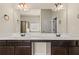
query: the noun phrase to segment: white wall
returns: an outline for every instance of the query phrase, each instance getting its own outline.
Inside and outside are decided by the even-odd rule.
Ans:
[[[14,9],[12,10],[14,10],[13,13],[13,25],[14,27],[13,26],[14,32],[15,33],[20,33],[20,13]]]
[[[79,15],[79,4],[77,3],[68,3],[70,4],[66,3],[68,4],[64,4],[64,10],[60,11],[57,13],[58,17],[58,32],[63,33],[79,33],[79,17],[78,19]],[[59,20],[61,20],[61,24],[59,24]]]
[[[65,9],[56,11],[52,10],[52,18],[58,17],[57,18],[57,32],[62,33],[66,33],[67,31],[67,4],[63,4],[64,8]]]
[[[74,4],[70,3],[72,4],[68,4],[68,20],[67,18],[68,22],[68,33],[79,33],[79,18],[77,18],[79,14],[79,4],[77,3],[72,3]]]
[[[66,16],[67,8],[66,10],[67,6],[65,5],[64,4],[64,9],[59,11],[58,12],[58,22],[57,27],[58,27],[57,31],[60,33],[66,33],[67,32],[67,28],[66,30],[67,26],[67,22],[66,18],[67,14]]]
[[[17,15],[16,13],[15,15],[15,10],[13,8],[9,7],[2,7],[4,8],[0,8],[0,33],[16,33],[20,30],[18,29],[19,30],[15,29],[19,27],[18,25],[17,27],[17,21],[16,23]],[[9,16],[9,20],[8,21],[4,20],[4,14],[7,14]]]
[[[13,9],[11,8],[0,8],[0,33],[13,33]],[[10,15],[9,16],[9,20],[8,21],[4,20],[4,14]]]

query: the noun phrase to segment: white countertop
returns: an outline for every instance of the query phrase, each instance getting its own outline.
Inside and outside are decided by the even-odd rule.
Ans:
[[[26,33],[25,36],[22,37],[21,34],[16,33],[18,34],[14,33],[12,34],[0,34],[0,40],[79,40],[79,34],[75,34],[67,33],[61,33],[61,36],[60,37],[56,37],[56,34],[52,33]]]

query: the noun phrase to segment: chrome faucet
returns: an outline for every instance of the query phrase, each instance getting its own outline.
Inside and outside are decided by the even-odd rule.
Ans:
[[[24,37],[25,35],[25,33],[21,33],[21,36]]]
[[[62,35],[60,33],[56,33],[56,37],[60,37]]]

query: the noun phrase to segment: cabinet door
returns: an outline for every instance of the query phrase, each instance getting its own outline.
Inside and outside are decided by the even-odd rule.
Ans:
[[[67,52],[67,48],[63,47],[52,47],[51,50],[51,54],[54,55],[67,55],[68,53]]]
[[[76,42],[73,40],[54,40],[51,42],[51,46],[60,47],[66,47],[75,46]]]
[[[69,47],[69,55],[79,55],[79,47]]]
[[[29,46],[16,46],[15,49],[15,55],[31,55],[31,47]]]
[[[0,55],[13,55],[14,53],[14,47],[10,46],[0,46]]]

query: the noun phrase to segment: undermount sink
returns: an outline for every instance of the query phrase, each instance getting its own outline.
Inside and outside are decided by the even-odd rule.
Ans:
[[[61,33],[60,35],[60,39],[79,39],[79,34],[75,34],[69,33]]]
[[[29,38],[30,36],[31,35],[24,33],[20,33],[16,34],[16,33],[12,35],[12,37],[17,38],[26,38],[24,37]]]

